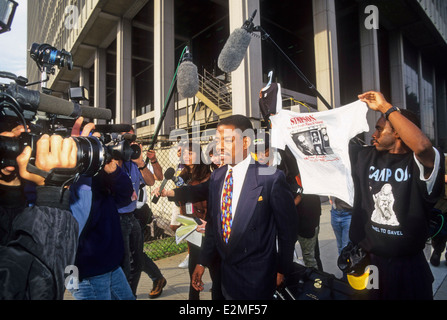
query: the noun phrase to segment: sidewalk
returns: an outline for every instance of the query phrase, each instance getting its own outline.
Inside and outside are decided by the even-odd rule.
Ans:
[[[178,264],[183,260],[187,253],[183,253],[175,256],[159,260],[155,262],[160,269],[167,280],[167,284],[161,296],[155,300],[188,300],[189,278],[188,270],[178,268]],[[336,264],[338,256],[334,234],[330,222],[330,207],[327,202],[322,205],[322,213],[320,221],[320,229],[319,238],[320,254],[323,265],[324,271],[334,274],[340,278],[342,274]],[[147,275],[143,273],[141,277],[139,286],[137,290],[137,299],[142,300],[149,300],[148,294],[152,288],[152,282]],[[207,270],[204,278],[205,288],[200,297],[203,300],[211,300],[211,294],[209,290],[211,286],[211,281]],[[302,259],[299,245],[297,245],[297,252]]]
[[[188,269],[182,269],[177,267],[186,257],[187,253],[183,253],[175,256],[155,261],[164,276],[167,280],[167,284],[163,291],[162,295],[153,301],[164,300],[188,300],[189,280],[189,276]],[[337,277],[341,277],[342,274],[336,264],[338,256],[334,234],[330,222],[330,205],[326,202],[322,204],[322,213],[321,217],[319,238],[320,254],[324,271],[333,274]],[[434,295],[435,300],[447,300],[447,266],[445,260],[441,260],[440,266],[436,267],[430,266],[435,279],[433,286]],[[152,282],[146,273],[142,273],[137,293],[137,300],[149,300],[148,295],[152,288]],[[204,275],[205,289],[200,295],[201,300],[211,300],[211,281],[207,270]],[[73,300],[71,293],[66,293],[65,299]],[[301,256],[301,251],[298,244],[297,251]]]

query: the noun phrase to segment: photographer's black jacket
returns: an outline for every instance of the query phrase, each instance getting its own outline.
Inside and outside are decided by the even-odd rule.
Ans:
[[[128,175],[118,166],[114,173],[107,174],[103,170],[91,178],[92,203],[88,220],[79,238],[79,242],[75,265],[79,270],[79,280],[81,281],[86,278],[103,274],[114,270],[119,267],[122,261],[124,253],[124,248],[120,222],[120,217],[117,208],[126,206],[130,204],[133,191],[132,182]],[[72,185],[72,190],[76,189],[77,185]],[[83,183],[89,184],[85,179]]]
[[[68,192],[64,193],[63,201],[59,203],[60,195],[60,189],[55,187],[37,187],[37,198],[36,205],[24,209],[19,204],[11,211],[11,207],[0,206],[0,217],[7,212],[16,216],[12,224],[10,240],[4,245],[0,246],[0,299],[16,300],[20,299],[45,300],[63,299],[64,289],[64,271],[67,266],[74,264],[75,255],[77,247],[78,224],[69,210],[68,203]]]

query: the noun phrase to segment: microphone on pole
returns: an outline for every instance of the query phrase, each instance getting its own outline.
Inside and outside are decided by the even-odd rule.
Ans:
[[[237,69],[245,56],[246,52],[251,40],[251,34],[254,30],[254,26],[253,21],[256,14],[257,10],[255,10],[249,19],[246,20],[241,28],[236,29],[231,33],[220,54],[218,58],[218,67],[223,71],[227,73],[231,72]]]
[[[323,102],[328,109],[332,109],[332,107],[318,91],[315,87],[306,77],[303,73],[287,55],[261,26],[254,26],[253,21],[256,14],[256,9],[252,14],[250,18],[246,20],[241,28],[235,30],[230,35],[221,52],[218,59],[218,67],[223,71],[227,73],[236,70],[241,63],[247,51],[251,38],[251,34],[254,32],[261,32],[261,40],[268,40],[283,57],[292,67],[294,71],[298,74],[307,85],[309,89],[313,91],[318,98]]]
[[[178,70],[179,72],[181,62],[180,61],[176,69],[169,91],[168,96],[166,100],[160,117],[154,132],[151,143],[150,142],[149,150],[153,149],[157,140],[159,132],[161,128],[161,126],[166,116],[169,105],[170,102],[173,96],[174,90],[171,89],[176,85],[178,77]],[[146,166],[148,163],[150,158],[146,158]],[[187,50],[189,51],[187,47],[185,47],[184,52]],[[182,51],[182,53],[182,60],[183,62],[183,57],[184,55]],[[197,93],[198,88],[194,93],[195,96],[196,91]],[[192,60],[192,56],[188,57]],[[198,82],[198,74],[197,76],[197,84]],[[186,94],[185,92],[182,93]]]
[[[161,184],[160,187],[159,191],[161,195],[161,193],[168,181],[172,179],[175,173],[175,169],[171,167],[167,169],[164,174],[164,179]],[[160,197],[161,196],[155,196],[152,198],[152,202],[155,204],[157,203]]]
[[[186,47],[184,56],[178,70],[177,79],[177,88],[180,95],[185,98],[191,98],[195,96],[199,89],[199,83],[197,67],[192,61],[192,55],[190,52],[188,47]]]

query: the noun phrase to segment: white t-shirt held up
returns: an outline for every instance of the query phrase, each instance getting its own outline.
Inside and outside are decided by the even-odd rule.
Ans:
[[[303,186],[303,193],[337,197],[352,206],[354,197],[354,188],[351,173],[351,165],[349,155],[349,140],[359,134],[369,130],[366,116],[368,109],[367,104],[358,100],[345,106],[326,111],[310,113],[298,113],[286,110],[282,110],[270,118],[272,126],[271,135],[272,147],[282,149],[288,146],[296,159],[300,173]]]

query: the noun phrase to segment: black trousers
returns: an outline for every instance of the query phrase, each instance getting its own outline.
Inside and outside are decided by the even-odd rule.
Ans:
[[[143,263],[142,257],[143,249],[143,245],[141,227],[139,223],[132,213],[128,213],[126,214],[120,214],[120,220],[124,245],[124,256],[121,265],[134,295],[136,295],[136,292],[141,274]]]
[[[380,300],[433,300],[432,284],[434,280],[431,270],[424,255],[423,251],[413,256],[394,257],[382,257],[370,254],[370,265],[376,266],[378,270],[378,289],[369,289],[371,299]]]
[[[212,300],[224,300],[221,288],[220,262],[216,253],[215,259],[213,259],[212,263],[208,268],[212,282]],[[199,260],[201,248],[188,242],[189,251],[188,270],[189,268],[190,280],[191,280],[194,270]],[[189,296],[189,300],[200,300],[200,291],[195,290],[192,286],[192,281],[190,281]]]

